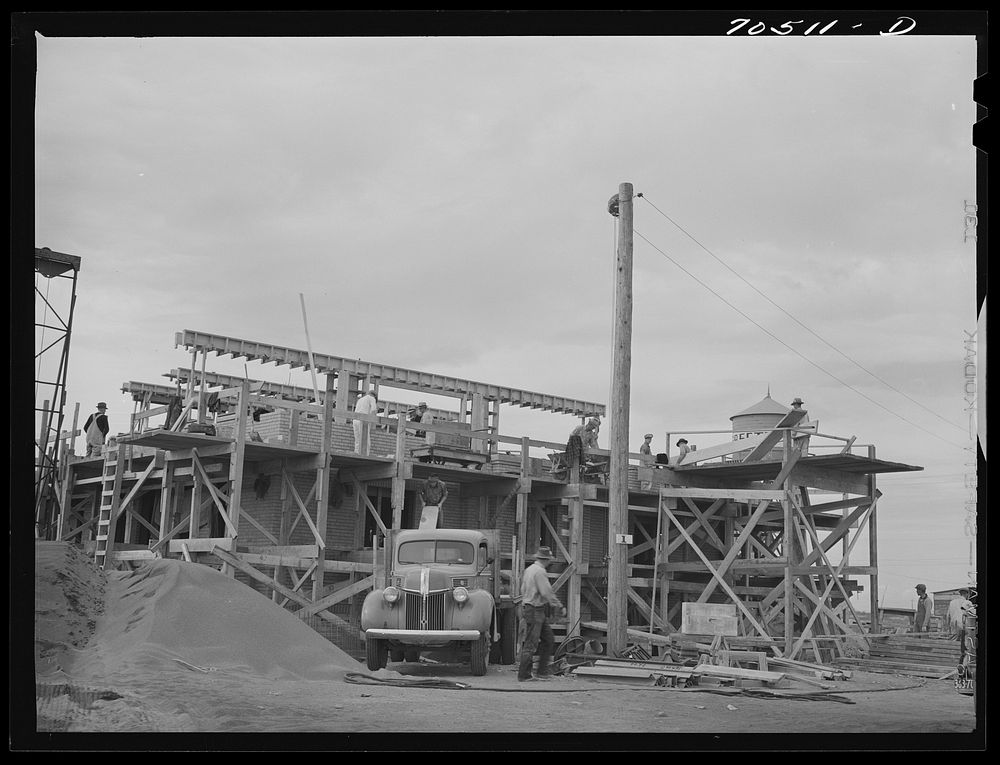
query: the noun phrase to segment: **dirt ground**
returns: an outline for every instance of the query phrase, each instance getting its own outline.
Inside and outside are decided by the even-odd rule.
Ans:
[[[517,683],[514,666],[491,666],[484,677],[474,677],[461,665],[400,663],[374,674],[269,599],[205,566],[164,560],[129,573],[102,574],[75,548],[57,543],[37,543],[35,573],[35,730],[12,727],[11,749],[191,749],[200,751],[345,749],[519,750],[850,749],[979,749],[985,744],[971,697],[956,693],[951,681],[858,672],[817,697],[817,688],[789,680],[784,692],[811,695],[792,699],[756,697],[738,689],[676,689],[598,682],[569,675],[529,685]]]

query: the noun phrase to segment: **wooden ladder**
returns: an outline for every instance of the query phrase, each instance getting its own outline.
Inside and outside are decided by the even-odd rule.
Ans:
[[[95,564],[102,569],[106,568],[113,549],[117,517],[121,500],[121,487],[125,461],[122,457],[122,446],[106,450],[103,466],[101,500],[96,535]]]

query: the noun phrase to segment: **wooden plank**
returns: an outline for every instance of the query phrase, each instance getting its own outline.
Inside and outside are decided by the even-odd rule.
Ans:
[[[688,452],[676,465],[685,467],[700,462],[752,449],[760,445],[768,435],[764,434],[736,441],[731,441],[702,449]]]
[[[581,666],[573,669],[572,676],[587,679],[637,683],[645,685],[655,685],[658,675],[664,674],[649,670],[624,667],[593,667]]]
[[[279,541],[270,530],[266,528],[251,515],[244,510],[241,516],[243,520],[247,521],[259,531],[276,546],[279,542]]]
[[[245,551],[259,554],[268,555],[286,556],[306,558],[314,558],[319,556],[319,546],[314,544],[294,545],[280,545],[276,544],[269,546],[249,546]]]
[[[359,467],[346,470],[342,470],[342,482],[346,482],[349,480],[355,480],[361,482],[380,480],[392,479],[401,475],[395,462],[387,462],[379,465]],[[412,465],[408,463],[404,463],[409,469],[409,473],[403,473],[402,477],[407,478],[412,476]]]
[[[349,584],[318,600],[305,606],[301,609],[292,613],[302,619],[326,609],[352,596],[372,589],[375,581],[375,576],[369,576],[352,584]]]
[[[235,546],[236,539],[229,537],[221,538],[195,538],[176,540],[170,540],[168,544],[168,551],[171,553],[178,553],[182,552],[185,546],[189,552],[205,552],[209,553],[214,552],[214,548],[220,548],[227,551],[231,551]]]
[[[693,671],[698,674],[716,677],[756,680],[769,684],[779,682],[786,677],[785,673],[755,670],[741,667],[724,667],[708,664],[698,664]]]
[[[782,428],[788,428],[797,425],[807,414],[806,410],[792,409],[777,424],[774,429],[764,437],[761,441],[740,463],[744,464],[759,461],[768,455],[781,439],[786,431],[780,430]]]
[[[146,560],[156,559],[160,557],[150,550],[129,550],[117,549],[112,552],[111,557],[113,560],[120,561]]]
[[[722,498],[740,502],[749,502],[762,500],[779,501],[783,498],[783,491],[776,489],[743,489],[672,487],[662,487],[659,491],[661,497],[670,498],[694,498],[713,499]]]
[[[869,495],[870,486],[866,475],[800,464],[795,466],[790,475],[790,479],[793,484],[839,493],[861,495]]]
[[[532,490],[532,480],[528,478],[508,478],[461,485],[461,496],[471,498],[499,496],[505,496],[511,494],[529,494]]]

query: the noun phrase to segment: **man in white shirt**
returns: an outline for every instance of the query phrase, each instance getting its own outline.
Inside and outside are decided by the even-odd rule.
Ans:
[[[355,419],[352,423],[354,434],[354,450],[360,454],[367,454],[370,450],[370,443],[371,423]],[[363,414],[378,414],[378,405],[374,389],[370,389],[359,398],[355,406],[355,412]]]
[[[549,664],[554,648],[554,635],[548,621],[548,607],[558,608],[562,616],[566,616],[566,610],[553,591],[546,572],[547,567],[554,558],[549,547],[541,546],[534,555],[534,562],[526,568],[521,583],[522,613],[525,625],[525,637],[521,652],[518,676],[519,681],[541,680],[550,678]],[[536,649],[539,657],[536,673],[532,675],[532,668]]]
[[[969,597],[970,591],[963,587],[959,592],[958,596],[951,600],[948,607],[947,615],[948,627],[954,639],[961,639],[964,628],[964,616],[966,611],[971,603]]]

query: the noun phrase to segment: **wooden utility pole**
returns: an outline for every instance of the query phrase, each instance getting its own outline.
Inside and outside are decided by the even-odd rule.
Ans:
[[[629,183],[622,183],[619,187],[616,211],[613,198],[609,210],[614,215],[617,210],[619,226],[616,260],[612,375],[610,397],[610,443],[608,531],[609,558],[608,563],[608,586],[607,653],[613,657],[626,649],[627,638],[626,594],[627,584],[627,545],[628,483],[628,454],[632,313],[633,186]]]

